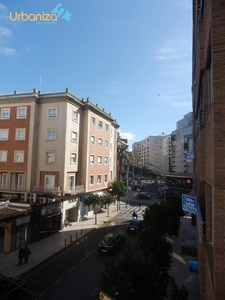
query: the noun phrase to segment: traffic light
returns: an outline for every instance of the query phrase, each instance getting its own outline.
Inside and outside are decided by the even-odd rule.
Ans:
[[[186,181],[187,184],[190,184],[191,182],[190,178],[189,180],[188,178]]]

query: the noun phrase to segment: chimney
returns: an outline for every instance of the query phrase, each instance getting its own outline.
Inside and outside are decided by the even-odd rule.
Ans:
[[[69,93],[69,89],[67,87],[66,89],[66,93]]]
[[[17,90],[14,90],[14,95],[18,94]]]

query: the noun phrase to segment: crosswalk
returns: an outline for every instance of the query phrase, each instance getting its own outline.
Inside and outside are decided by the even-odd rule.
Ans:
[[[143,219],[143,211],[147,206],[142,205],[141,208],[138,206],[134,206],[126,205],[128,206],[121,210],[120,209],[120,214],[117,216],[122,218],[126,217],[130,219],[132,218],[132,213],[135,211],[137,213],[138,217],[138,219]]]

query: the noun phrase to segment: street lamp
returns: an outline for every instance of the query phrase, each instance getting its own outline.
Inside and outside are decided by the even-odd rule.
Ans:
[[[163,170],[157,166],[154,165],[150,163],[147,164],[155,168],[160,170],[163,174],[164,178],[164,199],[166,202],[166,176]]]

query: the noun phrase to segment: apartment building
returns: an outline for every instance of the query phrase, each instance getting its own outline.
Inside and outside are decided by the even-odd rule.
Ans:
[[[167,170],[164,170],[166,165],[163,158],[163,154],[165,150],[164,145],[164,141],[166,137],[163,132],[161,135],[155,136],[149,136],[139,142],[133,143],[132,148],[132,153],[134,160],[135,164],[140,164],[140,166],[144,167],[149,168],[148,162],[155,166],[161,169],[165,172]],[[156,170],[152,170],[157,172],[158,172],[157,169]]]
[[[69,222],[79,221],[82,208],[80,195],[91,193],[104,193],[108,186],[110,181],[116,178],[116,163],[117,131],[119,126],[109,113],[90,102],[90,100],[79,99],[70,93],[68,89],[62,93],[42,94],[34,89],[32,93],[19,94],[15,91],[13,95],[0,95],[0,199],[9,197],[16,201],[31,202],[38,218],[31,221],[39,231],[34,234],[36,241],[40,233],[50,230],[58,230]],[[87,214],[91,214],[91,209],[83,208],[88,210]]]
[[[225,183],[224,178],[225,162],[225,136],[224,132],[225,122],[224,114],[225,106],[225,34],[225,2],[216,0],[193,1],[193,80],[192,84],[193,98],[193,108],[194,118],[193,131],[195,158],[194,161],[194,191],[196,194],[198,204],[197,223],[197,238],[201,299],[214,300],[220,300],[225,299],[225,240],[224,236],[225,220]]]
[[[184,158],[184,154],[193,150],[193,113],[189,112],[180,120],[176,122],[176,130],[173,131],[171,135],[170,157],[170,161],[169,170],[171,172],[182,174],[189,174],[189,176],[192,176],[193,172],[193,162],[191,161],[187,162]]]

